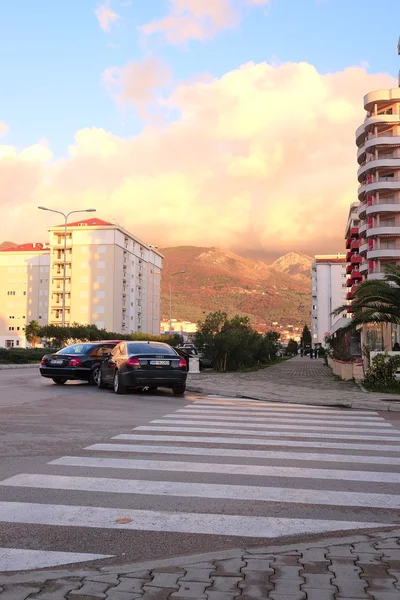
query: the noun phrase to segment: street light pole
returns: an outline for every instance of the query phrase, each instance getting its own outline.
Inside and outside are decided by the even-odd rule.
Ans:
[[[63,273],[62,310],[62,327],[65,327],[66,299],[66,263],[67,265],[66,256],[67,242],[66,238],[67,234],[67,227],[68,217],[72,214],[86,212],[96,212],[96,209],[93,208],[71,211],[68,213],[64,213],[60,211],[48,208],[43,206],[39,206],[38,209],[56,213],[62,215],[64,218],[64,250]]]
[[[174,276],[188,272],[186,270],[182,270],[177,272],[173,273],[169,276],[169,298],[170,302],[169,311],[169,333],[171,333],[172,329],[172,287],[171,278]]]

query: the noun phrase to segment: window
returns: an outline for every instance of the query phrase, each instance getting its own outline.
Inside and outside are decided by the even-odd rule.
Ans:
[[[105,283],[105,276],[97,276],[97,278],[96,278],[98,283]]]
[[[6,343],[6,348],[13,348],[14,346],[14,340],[6,340],[5,345]]]
[[[106,246],[98,246],[97,250],[99,254],[105,254],[106,252]]]
[[[10,331],[14,331],[14,327],[11,327],[10,325],[9,330]]]
[[[96,291],[96,298],[101,298],[101,299],[105,298],[105,292],[103,291]]]
[[[381,240],[380,243],[380,249],[395,249],[396,245],[395,244],[395,240]]]

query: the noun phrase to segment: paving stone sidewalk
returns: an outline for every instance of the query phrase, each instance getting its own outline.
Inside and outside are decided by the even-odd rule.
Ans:
[[[16,574],[0,575],[0,600],[137,600],[265,600],[400,600],[400,530],[383,531],[339,539],[323,539],[317,542],[274,547],[242,549],[219,553],[147,563],[101,568],[89,571],[79,570],[42,571]]]
[[[313,359],[298,356],[261,370],[245,373],[217,373],[205,371],[198,374],[188,374],[188,391],[206,394],[214,394],[235,397],[244,397],[267,401],[294,403],[378,410],[400,411],[400,396],[365,392],[352,381],[341,381],[333,375],[331,369],[327,367],[322,359]]]

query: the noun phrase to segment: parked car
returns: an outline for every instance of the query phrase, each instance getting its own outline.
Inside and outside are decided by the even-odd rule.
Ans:
[[[119,340],[91,342],[74,344],[66,347],[55,353],[43,356],[40,368],[40,372],[43,377],[53,379],[54,383],[61,385],[65,384],[69,380],[76,380],[87,381],[92,385],[97,385],[100,364],[109,354],[119,342]]]
[[[192,344],[187,343],[180,347],[179,346],[179,350],[181,350],[185,352],[190,356],[190,355],[198,357],[200,361],[200,368],[202,369],[207,368],[211,368],[212,364],[212,363],[211,359],[205,357],[203,352],[199,352],[196,347]]]
[[[146,389],[155,390],[159,387],[171,388],[176,395],[181,395],[185,393],[187,374],[187,362],[175,349],[165,343],[148,341],[121,342],[115,347],[108,358],[101,363],[98,381],[98,388],[113,387],[115,394],[125,394],[129,388],[136,389]]]

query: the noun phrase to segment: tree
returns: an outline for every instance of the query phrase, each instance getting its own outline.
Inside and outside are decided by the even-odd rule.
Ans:
[[[346,329],[352,328],[359,324],[376,323],[387,323],[400,324],[400,266],[396,265],[386,265],[384,268],[385,274],[383,280],[367,280],[360,284],[355,293],[352,302],[353,317]],[[342,305],[332,312],[335,315],[339,315],[348,309],[348,305]]]
[[[39,324],[36,320],[32,320],[29,324],[26,325],[25,332],[25,336],[27,341],[31,344],[33,348],[36,346],[36,343],[40,342],[41,336],[41,328]]]
[[[291,339],[290,339],[287,346],[286,350],[287,354],[289,354],[296,355],[298,351],[298,344],[295,340]]]
[[[312,347],[311,346],[312,338],[311,333],[307,325],[308,324],[305,324],[303,330],[301,338],[301,345],[303,349]]]

